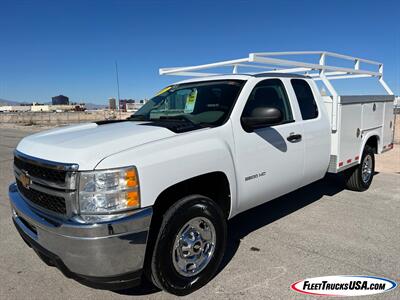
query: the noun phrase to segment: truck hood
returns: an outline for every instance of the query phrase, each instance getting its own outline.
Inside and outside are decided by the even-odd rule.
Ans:
[[[24,138],[17,146],[17,151],[34,157],[51,161],[66,163],[74,163],[78,164],[80,170],[93,170],[99,162],[106,157],[124,150],[135,147],[154,141],[174,136],[177,134],[165,128],[153,126],[144,126],[139,122],[127,121],[100,125],[92,123],[64,127],[41,132]]]

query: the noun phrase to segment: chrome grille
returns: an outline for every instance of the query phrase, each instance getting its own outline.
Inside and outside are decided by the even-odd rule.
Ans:
[[[14,160],[14,169],[19,193],[33,206],[48,213],[64,217],[68,217],[77,212],[76,183],[78,165],[53,162],[32,157],[15,151]]]
[[[66,175],[67,172],[63,170],[51,169],[35,164],[33,164],[24,160],[20,159],[19,157],[15,156],[14,159],[14,164],[18,169],[23,170],[32,176],[38,178],[48,181],[56,183],[61,183],[61,184],[65,183]]]
[[[48,210],[61,214],[65,215],[67,213],[65,199],[61,197],[56,196],[41,192],[32,188],[25,188],[21,182],[17,179],[16,181],[19,192],[26,198],[30,201],[39,206]]]

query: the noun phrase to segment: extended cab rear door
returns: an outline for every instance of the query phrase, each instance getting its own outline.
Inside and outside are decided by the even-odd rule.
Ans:
[[[330,157],[331,129],[329,118],[326,112],[325,107],[317,87],[311,79],[301,78],[292,78],[288,87],[289,94],[293,93],[293,98],[295,98],[300,110],[300,116],[298,123],[302,125],[303,131],[303,141],[305,149],[304,158],[304,173],[302,185],[308,184],[322,178],[327,171]]]
[[[286,79],[258,79],[254,79],[251,88],[247,86],[243,93],[247,93],[245,100],[241,99],[241,106],[238,110],[232,123],[235,142],[235,159],[238,187],[238,210],[242,211],[277,197],[293,190],[301,186],[304,166],[304,146],[302,125],[298,123],[299,114],[298,105],[288,96]],[[247,115],[255,108],[267,106],[279,108],[283,115],[283,121],[279,124],[272,126],[267,126],[249,132],[244,129],[240,121],[241,117]]]

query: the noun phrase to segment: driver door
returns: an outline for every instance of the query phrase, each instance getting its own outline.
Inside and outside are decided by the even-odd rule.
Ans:
[[[267,79],[257,83],[253,89],[242,112],[242,116],[248,116],[256,107],[274,107],[279,109],[283,116],[282,122],[275,125],[246,131],[240,123],[234,130],[236,153],[236,162],[238,178],[238,188],[239,210],[242,211],[287,193],[300,187],[302,180],[304,164],[304,147],[302,127],[301,123],[296,122],[293,112],[293,107],[298,110],[297,104],[289,98],[283,82],[279,79]]]

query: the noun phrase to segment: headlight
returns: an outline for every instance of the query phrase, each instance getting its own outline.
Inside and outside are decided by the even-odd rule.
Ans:
[[[79,191],[79,203],[81,215],[113,214],[140,207],[139,183],[138,180],[137,171],[135,167],[128,167],[119,169],[97,171],[83,172],[80,173]]]

